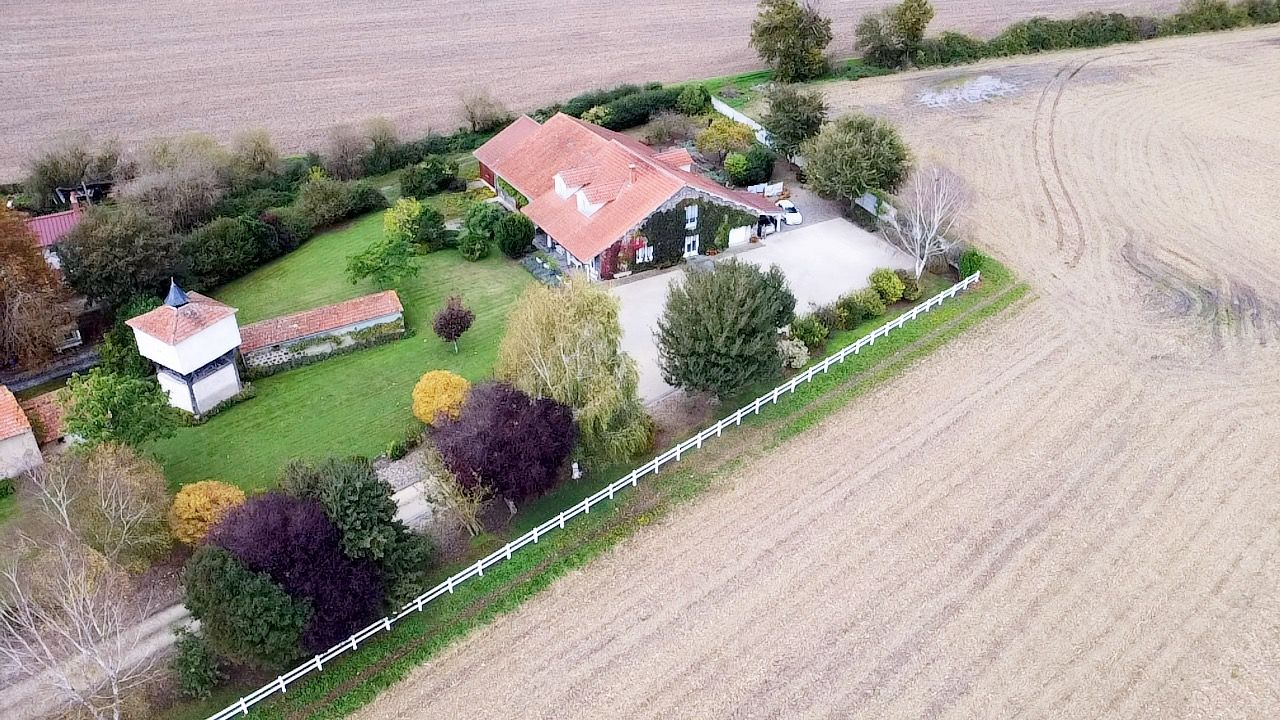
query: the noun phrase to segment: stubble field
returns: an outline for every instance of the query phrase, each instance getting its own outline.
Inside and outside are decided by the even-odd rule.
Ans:
[[[737,473],[731,486],[674,515],[423,666],[357,716],[366,720],[428,716],[531,717],[1271,718],[1280,711],[1280,222],[1275,203],[1280,180],[1280,31],[1272,29],[1188,38],[885,78],[828,88],[833,103],[891,117],[924,159],[945,163],[967,177],[976,194],[968,233],[1029,280],[1039,297],[1015,314],[989,323],[804,435]],[[960,87],[984,74],[1013,86],[1006,96],[930,108],[920,95]]]
[[[628,3],[597,0],[480,0],[457,2],[378,0],[360,3],[230,0],[196,3],[172,0],[125,3],[102,0],[50,3],[23,0],[0,12],[4,80],[0,88],[0,182],[19,179],[23,161],[40,146],[67,134],[86,133],[134,144],[159,136],[204,130],[224,139],[245,128],[265,127],[290,151],[318,147],[328,127],[385,114],[409,132],[453,129],[458,123],[458,94],[464,89],[487,88],[515,109],[530,109],[592,88],[627,81],[676,81],[746,70],[759,64],[746,42],[756,5],[749,0],[652,0]],[[1010,21],[1036,14],[1068,15],[1091,8],[1151,12],[1171,10],[1177,0],[1064,0],[1048,10],[1034,0],[955,0],[939,4],[935,28],[990,33]],[[852,0],[823,6],[835,22],[834,55],[852,55],[852,27],[860,15],[883,4],[875,0]]]

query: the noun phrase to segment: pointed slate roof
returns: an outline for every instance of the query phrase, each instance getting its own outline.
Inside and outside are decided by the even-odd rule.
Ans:
[[[171,278],[171,283],[170,288],[164,302],[165,305],[172,307],[181,307],[189,303],[189,298],[185,292],[178,286],[175,280]]]

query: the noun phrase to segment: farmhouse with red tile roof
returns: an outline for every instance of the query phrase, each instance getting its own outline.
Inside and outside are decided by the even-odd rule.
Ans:
[[[619,272],[676,264],[681,258],[704,252],[722,239],[722,224],[730,234],[730,244],[744,242],[783,214],[774,203],[759,195],[727,188],[692,170],[693,158],[682,147],[660,152],[626,135],[611,131],[561,113],[540,124],[524,115],[474,152],[480,164],[480,176],[507,205],[523,212],[538,228],[537,242],[560,255],[571,267],[585,269],[591,277],[609,279]]]

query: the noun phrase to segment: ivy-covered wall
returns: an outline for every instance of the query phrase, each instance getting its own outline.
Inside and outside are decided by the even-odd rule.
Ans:
[[[639,230],[637,235],[643,235],[654,249],[652,262],[635,264],[635,271],[669,267],[677,263],[683,258],[685,237],[693,231],[686,231],[686,207],[692,203],[699,206],[696,231],[699,237],[699,251],[703,253],[712,246],[717,230],[727,217],[731,228],[757,224],[757,216],[737,208],[717,203],[701,198],[684,199],[669,209],[653,214]]]

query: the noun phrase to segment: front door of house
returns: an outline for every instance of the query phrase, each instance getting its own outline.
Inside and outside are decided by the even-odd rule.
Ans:
[[[699,250],[699,236],[696,234],[686,235],[684,247],[684,257],[690,257],[698,254]]]

